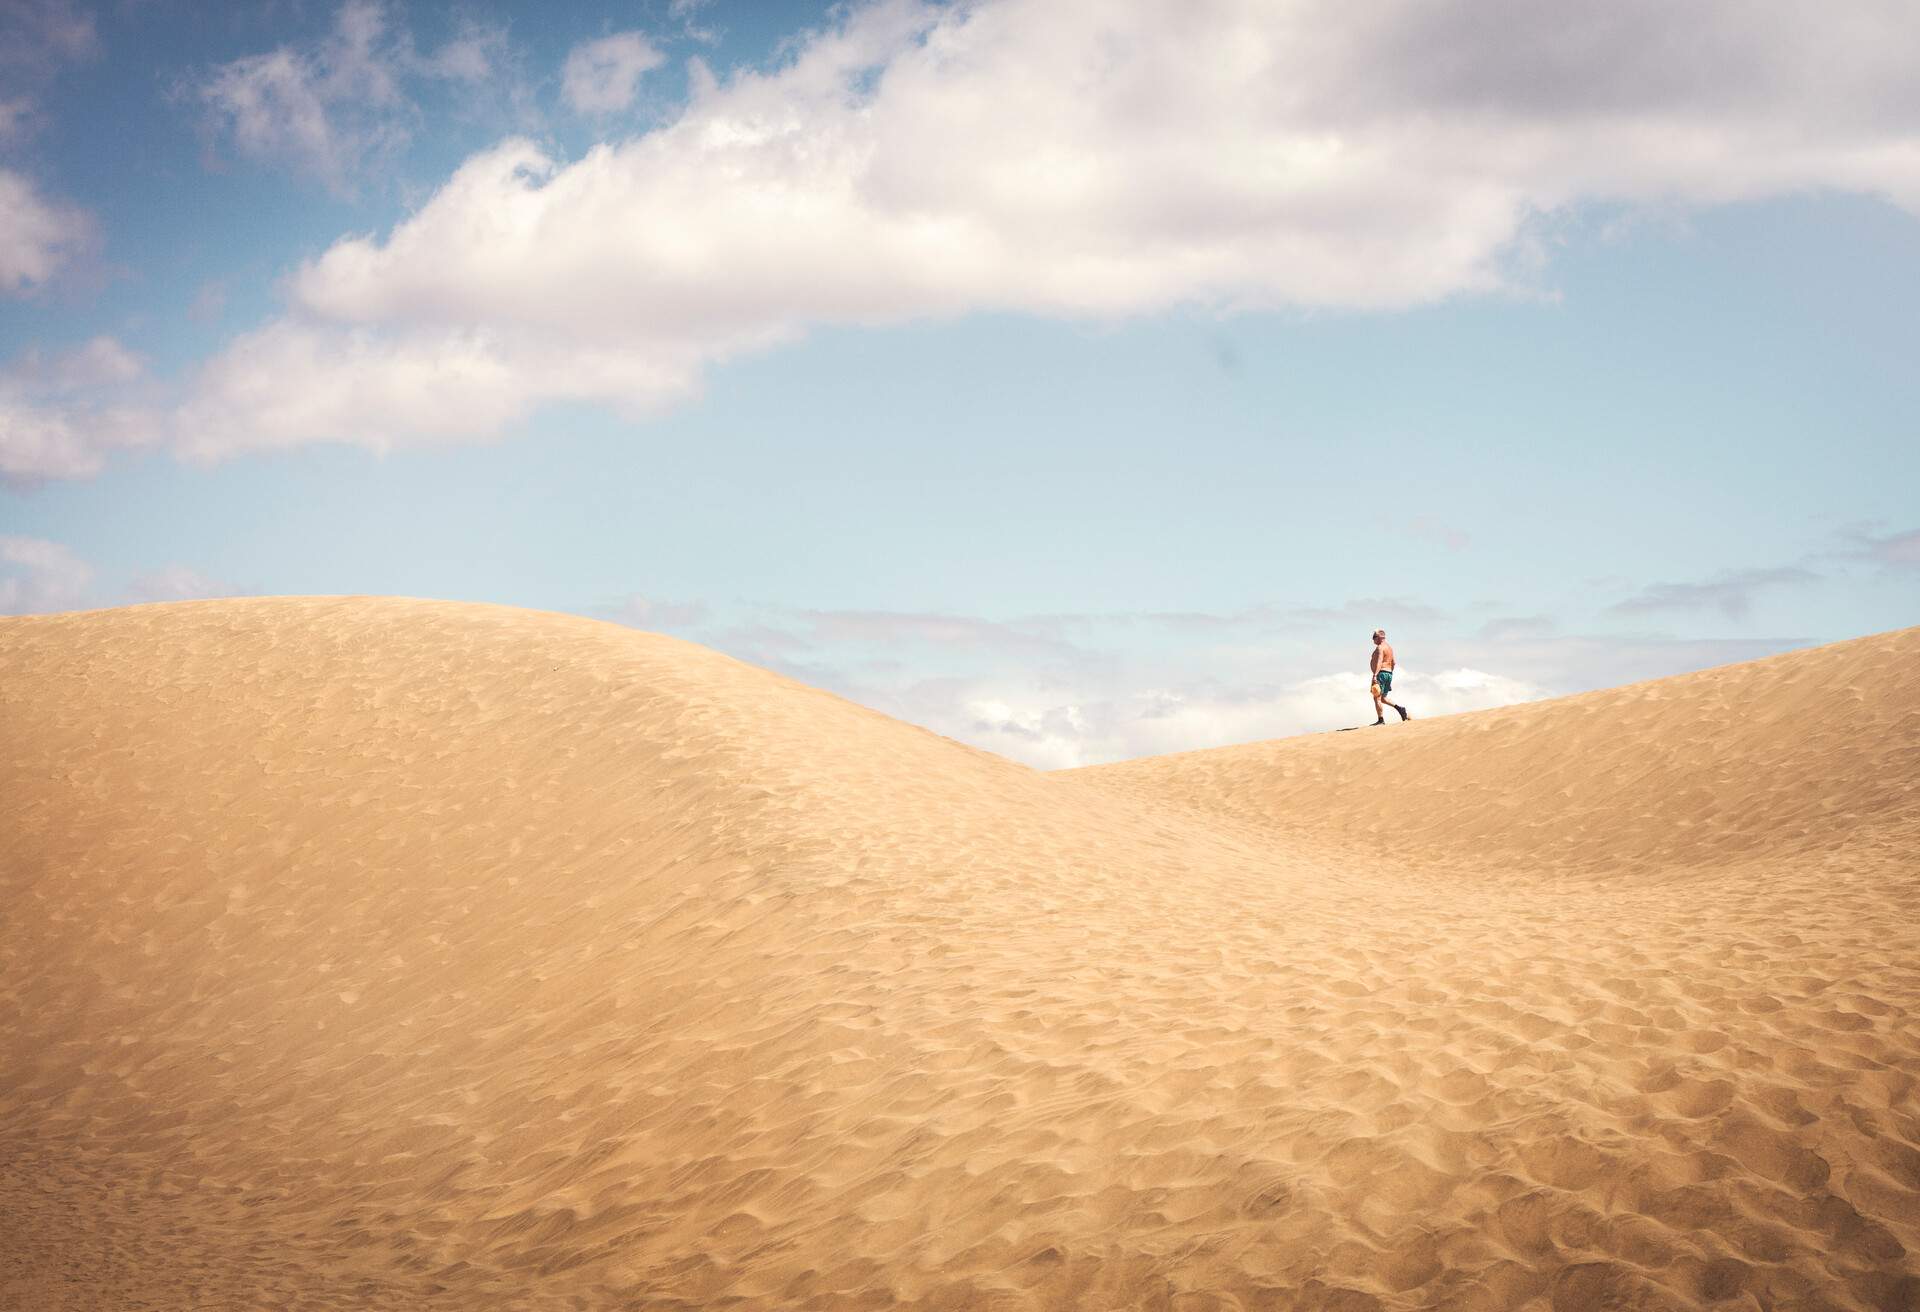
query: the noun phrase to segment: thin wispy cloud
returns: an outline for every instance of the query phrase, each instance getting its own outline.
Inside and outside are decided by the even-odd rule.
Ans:
[[[94,61],[102,52],[94,17],[70,0],[9,0],[0,6],[0,148],[19,143],[43,125],[41,101],[46,91],[64,69]]]
[[[678,25],[678,33],[690,40],[710,44],[717,42],[722,35],[719,28],[701,21],[700,15],[711,9],[713,0],[671,0],[668,10],[669,18]]]
[[[94,570],[64,545],[43,539],[16,535],[0,535],[0,614],[40,613],[75,609],[85,604]]]
[[[202,104],[213,139],[254,160],[283,166],[315,179],[340,195],[352,194],[366,173],[387,165],[409,142],[419,111],[405,84],[419,78],[478,83],[494,74],[505,40],[498,31],[467,24],[440,50],[418,54],[408,31],[395,26],[387,8],[374,0],[350,0],[338,10],[331,32],[306,47],[284,46],[221,64],[181,90]]]
[[[228,295],[227,284],[222,280],[215,279],[202,284],[187,309],[187,317],[195,323],[206,324],[217,322],[225,312]]]
[[[132,603],[173,602],[253,595],[254,590],[212,577],[184,565],[172,564],[136,577],[128,583],[125,599]]]
[[[281,162],[317,178],[334,190],[346,192],[366,160],[398,149],[408,132],[400,117],[405,105],[391,59],[380,47],[387,25],[381,6],[360,0],[341,8],[334,32],[310,51],[286,47],[238,59],[215,68],[195,89],[215,132],[242,154],[258,160]]]
[[[793,617],[803,625],[812,641],[819,643],[861,642],[883,644],[914,643],[950,648],[975,648],[1009,655],[1046,657],[1076,654],[1075,645],[1049,634],[1028,630],[1016,624],[952,614],[924,614],[863,610],[808,610],[795,612]]]
[[[0,8],[0,75],[18,78],[41,78],[60,65],[93,59],[99,52],[99,41],[94,16],[71,0],[10,0]]]
[[[619,602],[598,611],[599,616],[632,627],[663,632],[675,632],[699,625],[709,617],[710,607],[700,602],[684,603],[670,602],[637,594],[633,594]]]
[[[0,149],[18,140],[26,134],[33,110],[33,102],[25,96],[0,97]]]
[[[1712,610],[1732,619],[1743,618],[1750,613],[1758,595],[1765,591],[1817,582],[1820,575],[1798,566],[1731,571],[1704,582],[1665,582],[1649,585],[1633,596],[1610,607],[1612,613],[1622,615],[1641,615],[1665,612],[1688,613]]]
[[[146,375],[145,361],[114,338],[101,335],[70,351],[49,354],[33,348],[0,369],[0,482],[19,484],[98,473],[108,450],[142,444],[153,437],[152,407],[138,395],[137,386]]]
[[[1420,662],[1496,670],[1509,677],[1566,693],[1603,688],[1765,657],[1808,646],[1821,640],[1804,632],[1746,638],[1710,638],[1653,634],[1623,635],[1601,631],[1526,634],[1512,633],[1455,638],[1425,634],[1415,645]]]
[[[1448,617],[1442,609],[1408,597],[1360,597],[1333,608],[1313,607],[1295,609],[1286,613],[1286,619],[1295,624],[1350,624],[1363,627],[1367,631],[1391,623],[1414,623],[1434,625],[1444,622]]]
[[[1856,544],[1850,554],[1859,559],[1863,559],[1896,570],[1920,569],[1920,528],[1901,533],[1884,534],[1862,531],[1853,534]]]
[[[576,47],[568,55],[562,73],[563,94],[569,105],[578,113],[598,116],[623,111],[633,104],[642,76],[665,62],[665,56],[640,32],[616,33]]]
[[[1407,532],[1413,537],[1442,547],[1451,552],[1460,552],[1471,544],[1471,535],[1459,527],[1444,523],[1430,516],[1420,516],[1407,523]]]
[[[1551,637],[1558,631],[1559,625],[1552,617],[1543,615],[1497,616],[1483,623],[1478,632],[1479,638],[1494,642]]]
[[[46,613],[108,605],[171,602],[254,595],[258,589],[241,586],[176,562],[133,576],[118,596],[101,596],[96,567],[64,543],[29,536],[0,534],[0,614]]]

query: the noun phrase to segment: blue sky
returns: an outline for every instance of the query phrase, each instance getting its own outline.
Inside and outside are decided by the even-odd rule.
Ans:
[[[1336,727],[1364,719],[1367,632],[1389,627],[1416,715],[1642,679],[1920,622],[1920,369],[1920,22],[1903,6],[1865,6],[1842,28],[1792,5],[1622,5],[1580,20],[1507,0],[1350,8],[1327,3],[1126,6],[1095,18],[1027,0],[833,7],[660,3],[556,6],[27,2],[0,24],[0,611],[46,611],[242,593],[398,593],[563,610],[680,634],[1036,765],[1063,765]]]

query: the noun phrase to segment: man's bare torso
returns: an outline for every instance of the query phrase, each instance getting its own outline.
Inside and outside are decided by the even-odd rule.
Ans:
[[[1382,669],[1390,671],[1395,670],[1395,660],[1391,643],[1383,641],[1375,646],[1370,657],[1370,668],[1373,673],[1377,673]]]

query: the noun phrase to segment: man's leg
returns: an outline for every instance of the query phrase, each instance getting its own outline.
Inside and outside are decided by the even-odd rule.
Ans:
[[[1376,701],[1392,707],[1396,711],[1403,722],[1411,718],[1404,705],[1393,702],[1387,694],[1387,690],[1381,688],[1378,674],[1376,674],[1375,683]],[[1384,709],[1378,711],[1379,720],[1384,720]],[[1390,682],[1392,676],[1388,675]]]
[[[1384,697],[1376,675],[1370,682],[1370,691],[1373,704],[1376,714],[1376,724],[1384,724]]]

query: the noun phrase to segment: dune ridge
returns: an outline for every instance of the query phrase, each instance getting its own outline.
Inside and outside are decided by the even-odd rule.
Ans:
[[[1920,884],[1915,721],[1875,710],[1887,674],[1920,654],[1920,629],[1549,704],[1057,774],[1029,770],[684,642],[566,616],[399,599],[277,597],[0,621],[0,895],[0,1307],[1289,1308],[1911,1307],[1920,1297]]]

